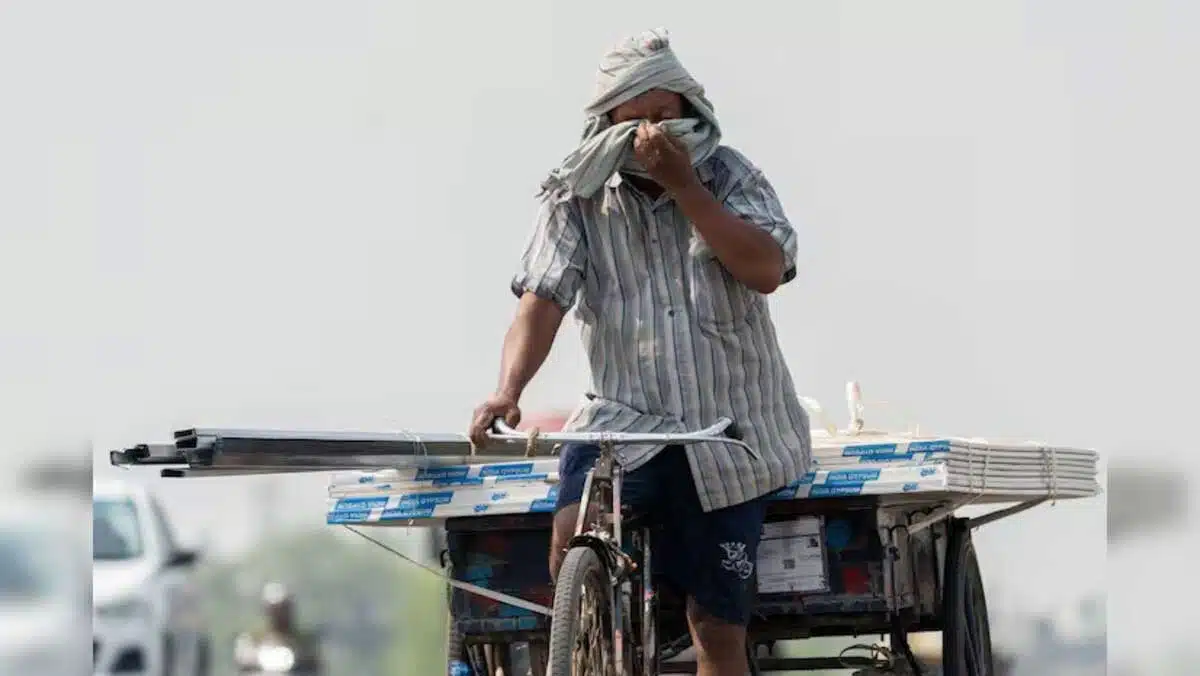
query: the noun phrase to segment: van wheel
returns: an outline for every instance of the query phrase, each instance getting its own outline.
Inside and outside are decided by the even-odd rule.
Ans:
[[[211,650],[210,641],[207,636],[201,636],[197,639],[194,676],[210,676],[211,672]]]
[[[169,634],[164,634],[162,638],[162,647],[160,657],[160,667],[159,672],[160,676],[174,676],[176,672],[176,651],[174,638]]]

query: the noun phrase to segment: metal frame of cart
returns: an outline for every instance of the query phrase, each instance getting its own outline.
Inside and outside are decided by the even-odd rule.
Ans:
[[[909,495],[827,498],[772,503],[766,529],[812,540],[825,579],[823,587],[764,587],[760,576],[757,609],[750,627],[752,673],[857,667],[864,673],[922,673],[906,643],[908,632],[943,631],[943,675],[987,676],[993,671],[986,603],[971,534],[973,528],[1042,503],[1041,497],[970,520],[953,516],[958,503]],[[499,425],[486,448],[473,449],[465,436],[453,434],[343,433],[255,430],[190,429],[177,432],[171,444],[145,444],[110,454],[114,466],[160,466],[164,477],[193,477],[464,464],[484,460],[504,461],[548,453],[564,441],[599,441],[608,447],[628,443],[740,442],[722,434],[730,421],[721,421],[709,429],[689,434],[523,434]],[[446,574],[452,590],[449,659],[460,664],[460,674],[528,673],[537,676],[573,673],[550,662],[553,636],[550,615],[565,616],[561,573],[558,593],[551,593],[545,555],[548,551],[549,514],[461,517],[446,520]],[[602,529],[581,527],[574,544],[595,552],[613,591],[608,632],[615,640],[603,649],[621,657],[606,674],[692,673],[694,665],[676,658],[689,641],[679,600],[657,594],[652,557],[653,524],[615,520],[607,544]],[[815,636],[888,636],[890,647],[867,646],[825,658],[789,658],[773,654],[774,642]],[[484,551],[487,534],[497,533],[533,552],[540,546],[541,565],[526,565],[479,576],[470,559]],[[619,467],[602,467],[608,485],[619,484]],[[589,560],[581,566],[594,571],[595,560],[583,553],[574,558]]]

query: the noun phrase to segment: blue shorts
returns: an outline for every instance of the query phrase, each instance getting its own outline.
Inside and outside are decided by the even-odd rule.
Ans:
[[[623,476],[622,489],[623,504],[664,527],[655,530],[652,548],[655,569],[671,584],[690,597],[706,612],[718,619],[741,627],[748,624],[756,597],[756,575],[757,551],[767,504],[763,498],[708,512],[701,507],[685,449],[674,445],[661,451],[643,466]],[[600,454],[598,446],[568,444],[561,449],[556,511],[581,501],[586,475]]]

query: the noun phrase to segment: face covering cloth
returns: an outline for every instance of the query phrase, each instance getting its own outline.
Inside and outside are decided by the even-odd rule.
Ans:
[[[617,170],[646,178],[650,177],[633,157],[633,141],[639,121],[633,120],[613,125],[608,118],[609,111],[653,89],[661,89],[678,93],[688,101],[698,117],[664,121],[660,126],[684,145],[690,155],[693,167],[700,164],[717,149],[722,135],[712,106],[705,96],[703,87],[693,79],[670,48],[667,30],[658,28],[626,39],[604,56],[600,64],[594,98],[585,110],[587,120],[580,144],[543,182],[540,197],[555,200],[592,197]]]

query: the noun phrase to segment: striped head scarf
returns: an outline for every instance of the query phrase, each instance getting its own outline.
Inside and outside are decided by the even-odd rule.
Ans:
[[[589,198],[618,170],[644,177],[649,176],[633,157],[632,146],[639,121],[629,121],[614,125],[608,120],[609,111],[653,89],[662,89],[678,93],[688,101],[698,117],[664,121],[661,126],[685,145],[695,166],[707,159],[718,147],[721,135],[713,107],[705,96],[704,89],[685,69],[670,47],[667,30],[659,28],[625,39],[604,56],[599,67],[594,98],[585,109],[587,120],[580,144],[543,182],[541,196],[549,199],[560,200],[576,197]]]

